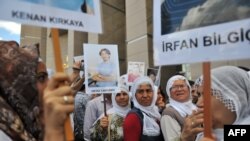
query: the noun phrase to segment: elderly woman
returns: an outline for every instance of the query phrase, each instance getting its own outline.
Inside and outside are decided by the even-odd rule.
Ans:
[[[164,110],[162,114],[161,123],[162,132],[164,136],[165,141],[171,141],[180,140],[181,138],[181,133],[184,123],[186,115],[187,116],[192,114],[192,111],[197,109],[197,108],[192,102],[191,92],[191,88],[189,83],[187,79],[184,76],[180,75],[175,75],[168,80],[166,88],[167,93],[169,97],[169,103]],[[184,140],[183,137],[182,140]]]
[[[152,80],[148,77],[140,77],[135,80],[133,85],[131,89],[133,104],[134,102],[134,107],[128,114],[125,119],[123,127],[124,133],[124,141],[138,141],[142,140],[145,141],[154,140],[159,141],[163,140],[161,133],[159,122],[160,118],[160,113],[159,115],[158,109],[155,104],[157,99],[157,89],[153,84]]]
[[[102,115],[94,124],[91,135],[91,140],[98,141],[111,141],[109,140],[116,141],[123,141],[123,129],[122,127],[124,119],[127,114],[130,110],[130,103],[129,92],[127,87],[123,85],[121,85],[120,88],[120,92],[115,94],[112,94],[112,101],[113,107],[107,111],[108,116],[106,116]]]
[[[249,101],[250,93],[250,78],[249,74],[245,71],[236,67],[232,66],[224,66],[217,68],[213,69],[211,73],[213,75],[211,76],[212,82],[211,100],[212,122],[213,133],[215,136],[217,141],[220,141],[224,139],[224,130],[223,132],[224,125],[238,124],[247,123],[246,120],[249,119],[250,109],[250,99]],[[203,97],[202,82],[201,85],[198,89],[198,93],[200,96],[198,100],[197,105],[199,109],[203,109]],[[199,122],[196,119],[197,116],[193,116],[194,123],[193,126],[194,131],[203,122]],[[204,133],[198,135],[196,140],[200,140]],[[248,125],[249,123],[250,121],[248,121]]]

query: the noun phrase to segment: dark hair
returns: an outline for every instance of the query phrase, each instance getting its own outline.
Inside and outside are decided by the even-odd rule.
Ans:
[[[154,70],[149,70],[148,72],[148,76],[152,75],[156,76],[156,74]]]
[[[1,85],[0,86],[0,96],[4,96],[4,94],[5,96],[4,91]]]
[[[190,86],[194,85],[195,82],[191,80],[188,80],[188,81],[190,85]]]
[[[246,67],[242,66],[239,66],[237,67],[243,70],[248,72],[249,70],[250,72],[250,69]]]
[[[81,6],[81,10],[83,13],[87,13],[87,8],[86,1],[84,1]]]
[[[111,55],[110,49],[109,51],[107,48],[104,48],[100,50],[99,54],[100,56],[103,51],[104,51],[108,54]]]
[[[163,90],[161,86],[159,86],[158,89],[159,89],[161,94],[163,97],[164,102],[168,103],[169,97]]]
[[[84,91],[85,89],[85,84],[83,84],[79,90],[80,91]]]

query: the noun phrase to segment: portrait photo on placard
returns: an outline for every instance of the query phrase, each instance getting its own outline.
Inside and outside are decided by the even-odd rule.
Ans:
[[[154,84],[155,82],[157,77],[158,71],[158,69],[150,68],[148,68],[147,71],[147,75],[153,82]]]
[[[141,76],[144,76],[145,64],[144,62],[128,62],[128,68],[127,72],[128,78],[127,76],[128,81],[127,81],[129,85],[133,85],[132,84],[136,79],[137,78]]]
[[[84,48],[85,74],[86,91],[89,93],[113,93],[117,91],[118,87],[118,83],[120,72],[119,74],[119,69],[118,54],[117,45],[106,45],[88,44],[84,44]]]

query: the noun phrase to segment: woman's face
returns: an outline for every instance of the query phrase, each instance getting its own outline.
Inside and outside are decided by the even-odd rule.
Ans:
[[[110,55],[104,50],[101,52],[101,56],[103,60],[104,61],[108,61],[110,59]]]
[[[193,85],[191,89],[192,101],[195,105],[198,99],[197,88],[197,87],[198,86]]]
[[[118,93],[115,98],[117,104],[122,107],[126,107],[129,103],[129,96],[126,92],[122,91],[120,92],[122,93]]]
[[[141,84],[136,91],[136,92],[135,96],[139,104],[143,106],[150,106],[152,102],[153,98],[153,88],[152,90],[151,85],[147,84]]]
[[[225,123],[226,124],[230,125],[231,124],[235,121],[236,117],[236,113],[235,112],[231,112],[231,110],[230,110],[226,107],[224,103],[223,103],[214,96],[211,95],[211,106],[210,108],[212,116],[212,126],[214,129],[219,128],[224,128]],[[197,88],[197,93],[199,97],[197,103],[197,107],[203,109],[204,107],[204,103],[203,90],[201,86]]]
[[[160,89],[158,89],[157,94],[157,101],[159,101],[163,99],[162,93],[161,93]]]
[[[185,80],[175,80],[171,88],[170,89],[170,97],[176,101],[180,102],[184,102],[188,101],[190,97],[190,93],[188,85],[185,82]]]

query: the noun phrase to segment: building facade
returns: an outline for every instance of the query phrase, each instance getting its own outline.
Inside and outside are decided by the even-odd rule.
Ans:
[[[83,43],[104,44],[116,44],[118,45],[120,72],[121,75],[127,73],[127,65],[128,61],[132,61],[145,62],[147,68],[156,68],[159,66],[154,66],[153,53],[153,25],[153,0],[101,0],[102,17],[103,25],[103,33],[101,34],[74,31],[70,30],[59,30],[61,53],[64,67],[66,72],[70,73],[73,62],[73,57],[84,54],[83,49]],[[55,70],[54,55],[51,34],[51,29],[45,28],[22,25],[21,34],[21,45],[33,43],[40,43],[40,47],[41,57],[49,69]],[[162,66],[161,75],[161,84],[165,90],[166,83],[169,77],[177,72],[184,71],[189,79],[195,80],[202,72],[202,63],[196,63],[194,64],[187,64],[167,66]],[[212,62],[211,68],[223,65],[227,65],[244,66],[250,68],[250,59],[246,60],[240,60],[217,62]]]

